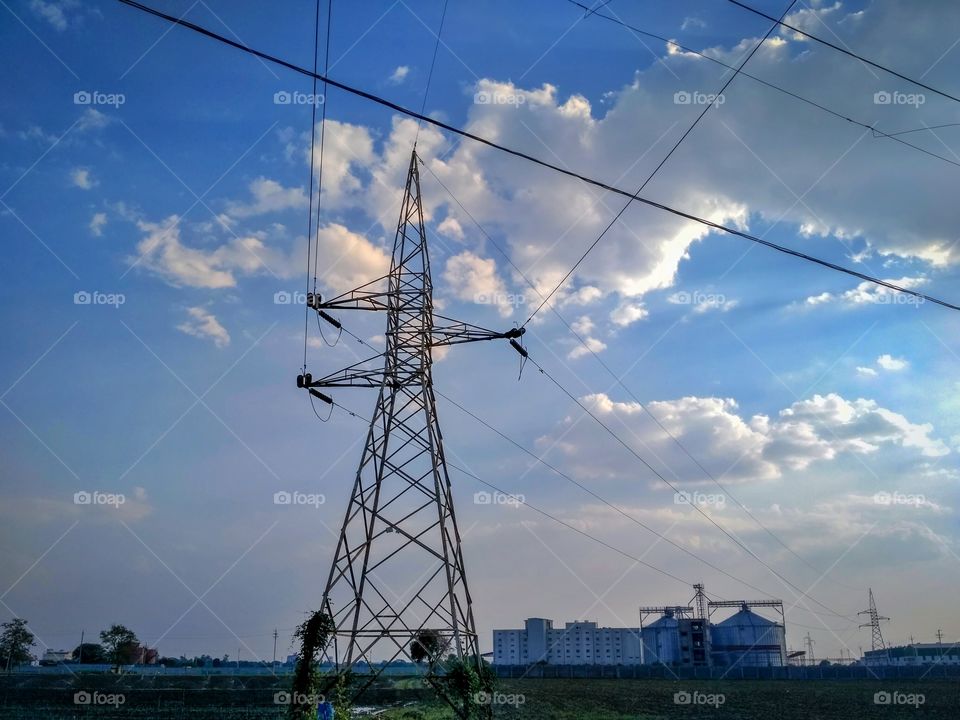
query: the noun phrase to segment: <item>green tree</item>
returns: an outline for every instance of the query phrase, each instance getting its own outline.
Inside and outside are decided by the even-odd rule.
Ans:
[[[107,657],[105,652],[103,646],[97,643],[84,643],[76,647],[72,654],[74,661],[83,664],[99,664],[107,662]]]
[[[442,652],[445,648],[445,644],[441,635],[436,629],[422,629],[411,642],[410,647],[410,657],[416,663],[421,663],[428,660],[431,664],[437,660]]]
[[[35,641],[35,636],[27,627],[27,620],[20,618],[15,618],[0,625],[0,662],[3,662],[7,673],[11,672],[14,666],[30,662],[33,658],[29,651]]]
[[[109,630],[101,631],[100,639],[115,669],[119,670],[120,666],[131,661],[133,652],[139,646],[139,640],[134,632],[122,625],[116,624],[111,626]]]

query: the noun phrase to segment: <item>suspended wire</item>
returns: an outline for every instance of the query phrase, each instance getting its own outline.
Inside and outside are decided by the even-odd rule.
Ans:
[[[656,416],[623,381],[620,375],[614,372],[573,327],[553,304],[547,303],[548,307],[567,329],[615,381],[651,418],[655,423],[681,450],[691,461],[762,529],[789,553],[822,576],[822,571],[797,553],[765,525],[738,499],[707,470],[685,446]],[[452,191],[433,171],[428,164],[421,160],[421,164],[474,224],[482,234],[535,293],[542,298],[543,296],[531,279],[515,264],[508,253],[486,230],[483,226],[469,211]],[[848,589],[858,589],[835,580],[830,577],[830,581]],[[521,357],[521,363],[526,363],[526,358]]]
[[[622,516],[666,542],[677,549],[730,579],[763,595],[770,596],[775,594],[753,585],[749,582],[736,576],[674,541],[630,514],[562,471],[468,409],[455,400],[435,388],[435,393],[450,403],[482,425],[560,477],[573,484]]]
[[[911,129],[888,134],[883,133],[888,137],[892,137],[907,134],[934,130],[960,126],[960,123],[947,123],[930,126],[923,126],[925,127]]]
[[[492,490],[572,531],[620,555],[688,587],[694,584],[690,581],[654,565],[631,553],[601,539],[594,535],[571,524],[531,503],[525,498],[509,492],[485,480],[476,474],[448,460],[447,466],[473,479]],[[716,567],[694,554],[693,556],[744,586],[766,595],[772,595]],[[372,422],[364,416],[334,401],[332,404],[349,415],[367,424]],[[821,613],[794,604],[790,609],[810,613],[818,617]],[[651,530],[655,534],[672,545],[676,545],[673,541]],[[712,592],[713,597],[722,600],[730,599]],[[830,611],[833,616],[845,619],[850,618]],[[455,404],[451,399],[435,390],[439,394],[447,400]]]
[[[428,98],[433,74],[435,66],[448,4],[448,0],[444,0],[443,8],[439,25],[436,35],[436,39],[421,106],[420,113],[421,117],[425,112],[426,105]],[[414,143],[414,150],[416,147],[423,121],[422,119],[418,121],[417,130]]]
[[[874,137],[882,137],[893,140],[907,147],[960,168],[960,162],[906,141],[896,136],[926,129],[910,130],[902,132],[889,133],[879,130],[872,124],[857,120],[834,110],[829,107],[742,70],[740,75],[827,113],[837,118],[871,131]],[[668,38],[627,23],[616,17],[595,11],[596,16],[623,27],[635,33],[661,41],[670,46],[689,54],[692,54],[730,70],[736,70],[735,66],[726,63],[705,53],[686,46]],[[584,9],[587,7],[577,0],[564,0],[573,5]],[[932,126],[930,130],[957,125],[957,123]]]
[[[761,17],[765,18],[807,38],[858,60],[864,63],[950,100],[960,102],[960,98],[905,75],[897,71],[873,61],[865,57],[784,22],[782,17],[778,20],[757,9],[738,0],[727,0],[731,3]]]
[[[336,339],[332,344],[328,342],[325,336],[322,326],[320,322],[320,317],[317,313],[316,319],[318,331],[323,341],[327,346],[332,348],[337,346],[342,335],[343,331],[342,323],[338,328],[338,331]]]
[[[900,293],[906,294],[954,310],[960,310],[960,306],[864,273],[816,257],[778,244],[751,234],[641,196],[635,196],[630,192],[506,146],[397,104],[384,98],[323,75],[316,76],[331,86],[353,95],[370,101],[412,118],[417,119],[458,136],[470,139],[478,143],[610,192],[630,198],[634,201],[728,234],[742,238],[780,252]],[[307,76],[315,76],[310,70],[248,46],[183,19],[167,14],[132,0],[116,0],[123,4],[187,29],[259,58]]]
[[[679,488],[669,480],[638,453],[594,413],[587,406],[541,366],[534,358],[530,357],[529,361],[562,392],[588,415],[606,432],[647,468],[661,481],[677,493],[681,492]],[[690,503],[691,507],[701,515],[739,547],[746,552],[787,586],[800,594],[800,599],[806,597],[835,616],[850,619],[850,616],[838,612],[809,595],[787,579],[780,573],[751,550],[733,534],[715,520],[696,503]]]
[[[306,282],[305,293],[309,293],[311,288],[310,281],[311,257],[314,242],[313,233],[313,216],[314,152],[316,129],[316,109],[317,71],[319,47],[319,26],[320,0],[316,0],[315,7],[315,22],[312,91],[311,116],[311,129],[308,208],[308,217],[307,244],[308,250],[306,270]],[[308,335],[310,307],[305,303],[303,357],[302,372],[306,373],[308,353]]]
[[[764,595],[770,596],[774,595],[725,570],[672,540],[628,513],[546,461],[442,392],[434,388],[435,393],[458,408],[463,412],[555,473],[581,489],[602,503],[672,546],[732,580]],[[375,347],[355,334],[344,326],[342,331],[367,348],[376,351]],[[456,469],[469,475],[480,482],[506,495],[515,496],[491,485],[472,473],[448,463]],[[369,423],[363,416],[334,401],[333,405],[343,410],[352,416]],[[836,612],[826,606],[822,606],[833,616],[849,620],[849,617]],[[821,614],[808,608],[796,607],[797,610],[817,615]],[[538,370],[556,383],[536,362],[532,361]],[[633,556],[607,545],[607,546],[635,560]],[[552,518],[549,514],[531,506],[538,512]],[[803,595],[816,602],[815,598]],[[559,521],[567,527],[575,528]],[[761,561],[764,567],[771,568]]]
[[[327,114],[327,93],[328,89],[326,79],[323,83],[323,98],[321,116],[320,147],[316,217],[316,248],[314,254],[313,281],[313,292],[317,292],[318,279],[319,233],[322,193],[326,118]],[[328,71],[331,40],[332,12],[333,0],[328,0],[326,24],[324,60],[324,76]],[[314,83],[314,98],[313,96],[314,116],[317,101],[316,94],[316,83]],[[316,73],[316,50],[314,72]],[[314,149],[311,145],[311,155]],[[317,30],[319,33],[319,22]]]
[[[526,327],[552,297],[562,287],[591,252],[600,242],[646,187],[658,173],[713,106],[712,102],[706,104],[703,109],[696,118],[647,177],[636,191],[598,236],[587,248],[576,262],[525,321],[521,327]],[[764,36],[738,66],[715,95],[721,98],[726,90],[738,75],[740,71],[750,60],[777,27],[774,23]],[[790,11],[797,0],[791,0],[788,6],[781,15],[781,20]]]

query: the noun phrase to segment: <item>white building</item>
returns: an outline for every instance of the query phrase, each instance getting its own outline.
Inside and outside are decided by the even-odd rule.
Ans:
[[[525,665],[540,662],[562,665],[641,665],[640,633],[638,628],[603,628],[592,622],[568,622],[563,629],[554,629],[552,620],[540,618],[530,618],[525,621],[525,628],[518,630],[493,630],[493,664],[512,665]]]

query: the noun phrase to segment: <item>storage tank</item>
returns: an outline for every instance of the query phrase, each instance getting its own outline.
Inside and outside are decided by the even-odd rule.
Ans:
[[[783,625],[763,617],[750,610],[749,606],[743,605],[736,614],[711,627],[712,652],[715,664],[728,666],[739,665],[754,667],[763,666],[781,666],[785,664],[786,651],[785,634]]]
[[[679,624],[672,611],[667,611],[663,616],[654,622],[642,628],[641,635],[643,646],[643,664],[659,664],[676,665],[681,661],[679,630]]]

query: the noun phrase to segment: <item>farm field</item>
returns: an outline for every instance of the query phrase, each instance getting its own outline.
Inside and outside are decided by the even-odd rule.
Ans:
[[[729,718],[733,720],[865,720],[869,718],[928,718],[952,720],[960,717],[960,682],[883,683],[859,681],[845,682],[794,681],[675,682],[660,680],[526,680],[501,680],[493,700],[494,717],[498,720],[684,720],[688,718]],[[86,717],[104,720],[146,718],[161,720],[271,720],[285,717],[285,707],[274,702],[274,695],[286,687],[272,678],[192,678],[171,683],[105,676],[95,680],[83,678],[88,692],[123,693],[123,704],[77,705],[72,701],[76,688],[64,680],[59,687],[13,687],[8,681],[0,685],[0,718],[15,720],[79,720]],[[367,709],[385,720],[446,720],[454,716],[448,709],[430,700],[417,681],[402,680],[377,688]],[[875,704],[875,693],[890,692],[891,704]],[[689,699],[688,705],[674,702],[677,692],[680,700]]]

